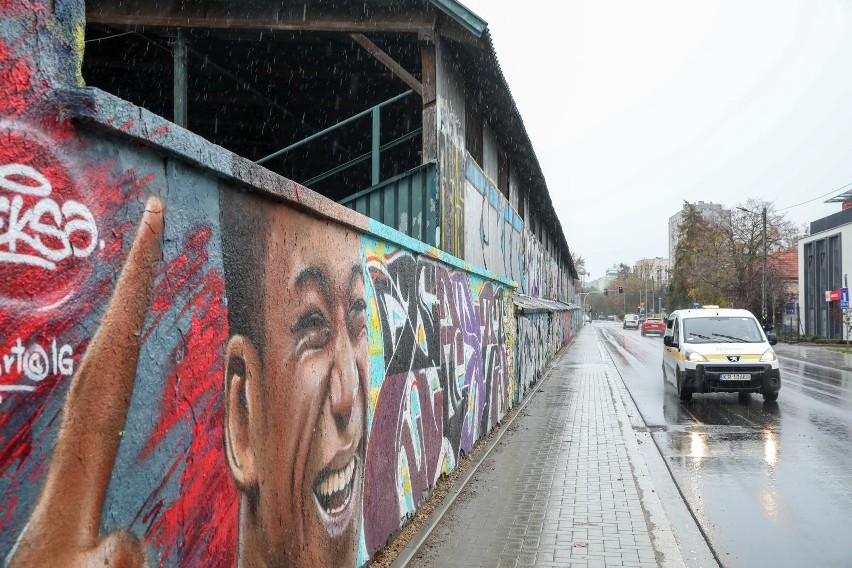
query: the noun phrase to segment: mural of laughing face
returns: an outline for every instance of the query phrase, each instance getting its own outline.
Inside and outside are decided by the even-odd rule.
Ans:
[[[243,195],[240,215],[253,220],[255,236],[258,220],[263,219],[267,235],[264,250],[254,252],[262,260],[260,270],[235,271],[231,260],[230,278],[242,276],[241,288],[251,287],[261,294],[229,300],[229,309],[253,312],[231,320],[231,335],[226,349],[225,404],[226,453],[231,473],[241,491],[239,557],[242,565],[354,566],[357,562],[361,520],[367,411],[366,400],[368,369],[365,287],[358,234],[321,221],[287,207],[274,205]],[[252,256],[245,249],[231,254]]]

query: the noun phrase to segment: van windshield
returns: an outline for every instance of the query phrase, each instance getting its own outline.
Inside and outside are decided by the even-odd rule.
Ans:
[[[755,319],[747,317],[699,317],[684,319],[684,337],[686,343],[722,343],[726,342],[735,343],[757,343],[766,341],[762,332]]]

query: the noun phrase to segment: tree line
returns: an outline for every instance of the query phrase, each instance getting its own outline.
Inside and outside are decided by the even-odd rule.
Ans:
[[[669,269],[638,262],[634,269],[623,263],[619,264],[617,276],[607,282],[608,294],[602,295],[603,290],[593,291],[584,304],[591,309],[592,316],[643,312],[653,314],[691,307],[696,302],[702,305],[712,304],[727,307],[745,308],[760,316],[762,303],[762,276],[764,257],[763,211],[766,207],[766,282],[767,312],[773,313],[773,306],[781,306],[798,292],[783,278],[783,266],[773,257],[777,252],[795,249],[801,231],[781,213],[776,212],[772,203],[750,198],[746,203],[716,215],[703,216],[695,205],[687,204],[678,230],[680,237]]]
[[[774,260],[773,255],[796,247],[800,233],[797,226],[775,211],[772,203],[751,199],[745,205],[726,210],[717,216],[704,217],[694,205],[688,203],[682,222],[678,228],[680,234],[665,303],[670,309],[689,308],[693,302],[748,309],[757,315],[761,315],[762,297],[762,273],[766,254],[766,285],[767,311],[772,311],[773,304],[783,303],[795,293],[784,279],[782,265]],[[764,245],[763,211],[766,211],[765,250]]]

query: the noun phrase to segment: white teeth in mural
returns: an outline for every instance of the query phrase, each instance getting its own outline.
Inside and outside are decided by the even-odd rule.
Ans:
[[[343,511],[349,503],[351,498],[355,475],[357,458],[353,456],[347,464],[341,469],[329,471],[327,470],[320,474],[314,490],[317,500],[324,511],[331,516]]]

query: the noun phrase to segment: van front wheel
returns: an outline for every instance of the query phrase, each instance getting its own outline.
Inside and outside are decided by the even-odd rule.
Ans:
[[[692,392],[687,388],[683,385],[683,377],[681,373],[677,371],[677,384],[679,399],[682,401],[688,401],[692,399]]]

